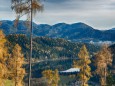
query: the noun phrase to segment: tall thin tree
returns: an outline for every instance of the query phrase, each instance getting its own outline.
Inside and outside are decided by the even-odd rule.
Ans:
[[[88,86],[88,80],[90,79],[91,75],[91,69],[89,65],[91,62],[89,55],[89,54],[85,45],[83,45],[82,48],[81,48],[79,53],[78,54],[79,60],[77,61],[74,60],[73,63],[73,67],[76,68],[80,68],[80,73],[78,75],[81,82],[81,86]]]
[[[99,76],[100,78],[100,82],[101,86],[106,86],[106,80],[108,73],[108,66],[112,64],[112,55],[110,49],[109,50],[108,45],[104,44],[102,48],[95,56],[96,57],[95,62],[96,68],[97,66],[96,72]]]
[[[35,16],[36,13],[43,10],[43,6],[40,4],[40,0],[11,0],[12,4],[11,8],[12,8],[13,11],[14,9],[15,13],[16,11],[17,17],[15,21],[15,26],[17,26],[19,20],[22,16],[27,15],[27,20],[31,21],[29,22],[30,24],[30,50],[29,65],[29,74],[28,85],[30,86],[31,84],[31,65],[32,51],[32,42],[33,28],[32,21],[33,23],[33,13]]]

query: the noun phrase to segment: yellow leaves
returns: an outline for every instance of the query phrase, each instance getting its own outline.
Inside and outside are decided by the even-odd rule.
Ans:
[[[5,65],[1,63],[0,64],[0,78],[5,78],[6,72],[7,74],[7,69]]]
[[[76,68],[80,68],[80,73],[77,75],[79,76],[81,81],[82,81],[82,85],[80,86],[88,86],[88,84],[87,83],[91,76],[91,69],[89,65],[91,62],[91,60],[89,58],[89,54],[85,45],[83,45],[82,48],[81,47],[79,54],[78,52],[78,56],[80,60],[76,61],[73,61],[73,67]]]
[[[0,30],[0,47],[3,47],[5,42],[6,42],[5,35],[4,35],[2,30]]]
[[[8,78],[17,80],[15,79],[17,79],[18,83],[16,84],[19,84],[15,86],[22,86],[22,81],[25,73],[25,69],[22,68],[22,66],[24,62],[24,58],[22,53],[21,52],[21,48],[17,43],[13,50],[12,52],[13,53],[9,55],[9,54],[5,45],[6,40],[4,35],[2,31],[0,29],[0,86],[1,86],[2,83],[2,86],[4,86],[4,81],[2,81]]]
[[[85,85],[81,85],[84,86],[90,86],[87,84],[83,84]]]
[[[47,80],[49,85],[52,86],[58,86],[58,83],[60,79],[59,76],[57,68],[55,71],[50,70],[46,70],[42,72],[44,78],[45,77]]]
[[[4,35],[2,30],[0,30],[0,60],[3,60],[4,58],[4,61],[7,54],[7,50],[5,46],[6,38],[5,40],[5,35]]]
[[[50,70],[44,70],[46,71],[42,71],[44,72],[42,73],[44,77],[48,78],[52,78],[52,71]]]
[[[105,85],[106,83],[106,79],[108,72],[107,71],[108,67],[107,69],[108,65],[111,65],[112,63],[112,56],[110,50],[109,50],[107,45],[104,44],[102,48],[95,56],[96,57],[95,61],[96,67],[97,67],[96,72],[100,77],[100,83],[101,85]]]
[[[54,81],[56,85],[57,86],[60,79],[57,68],[54,72]]]
[[[105,63],[109,65],[112,63],[112,55],[110,51],[107,46],[108,45],[103,45],[102,50],[97,53],[96,56],[96,61],[101,63]],[[106,64],[106,66],[107,66],[107,65]]]
[[[5,36],[2,31],[1,29],[0,32],[0,84],[2,84],[2,86],[4,86],[4,79],[7,78],[7,73],[6,60],[7,54],[7,50],[5,46],[5,42],[6,42]]]
[[[21,48],[17,43],[14,47],[14,48],[11,55],[10,54],[10,58],[8,60],[8,66],[9,72],[9,76],[12,80],[16,80],[17,84],[16,86],[23,86],[23,82],[22,84],[25,72],[25,69],[22,68],[22,66],[24,63],[24,58],[22,53],[21,52]]]
[[[80,67],[80,62],[79,62],[75,60],[74,59],[72,67],[75,68],[80,68],[81,66]]]
[[[89,58],[89,52],[88,54],[87,49],[85,45],[83,45],[82,48],[81,47],[79,54],[78,52],[78,57],[81,59],[85,58]]]
[[[0,39],[6,38],[5,37],[5,35],[4,35],[2,30],[0,30]]]

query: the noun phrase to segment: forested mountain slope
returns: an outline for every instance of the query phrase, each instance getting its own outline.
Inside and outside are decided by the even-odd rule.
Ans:
[[[34,38],[33,39],[33,58],[41,59],[45,59],[60,58],[77,58],[77,55],[81,47],[84,43],[76,43],[68,41],[64,39],[57,38],[53,39],[55,38],[41,37],[36,37]],[[28,37],[24,35],[9,35],[6,37],[9,42],[8,43],[9,49],[13,49],[11,48],[17,43],[21,46],[24,54],[26,58],[29,56],[29,50],[30,42]],[[92,54],[98,51],[100,47],[95,45],[86,43],[85,45],[87,46],[88,50],[90,53],[90,55],[94,55]]]

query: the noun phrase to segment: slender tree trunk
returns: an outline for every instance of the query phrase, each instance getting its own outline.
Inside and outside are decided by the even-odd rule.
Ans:
[[[31,21],[30,34],[30,51],[29,64],[29,73],[28,86],[31,86],[31,65],[32,53],[32,44],[33,46],[32,42],[33,40],[32,39],[33,33],[33,29],[32,20],[33,20],[32,15],[33,17],[32,12],[32,0],[31,1],[31,19],[30,23]]]
[[[17,85],[17,79],[16,81],[17,75],[17,66],[16,62],[17,64],[16,59],[15,57],[15,66],[16,64],[15,73],[15,86]]]
[[[106,79],[107,73],[106,75],[107,71],[107,69],[106,67],[104,71],[105,75],[104,73],[105,77],[104,75],[105,84],[104,82],[105,86],[106,86]]]
[[[84,64],[83,71],[83,86],[84,86],[85,82],[84,78],[85,74],[84,69],[85,71],[85,66]]]
[[[84,62],[83,73],[83,86],[85,86],[85,68],[86,64]],[[86,58],[85,59],[86,61]]]

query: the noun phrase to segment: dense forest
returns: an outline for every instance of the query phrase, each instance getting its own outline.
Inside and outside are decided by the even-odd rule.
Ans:
[[[95,45],[84,43],[86,44],[82,43],[71,42],[64,39],[57,38],[39,37],[35,37],[37,38],[33,38],[33,49],[32,68],[32,81],[37,83],[42,82],[40,84],[46,84],[45,86],[49,85],[53,86],[54,83],[61,86],[63,84],[67,85],[67,86],[75,82],[80,80],[80,84],[85,84],[85,85],[89,84],[91,85],[100,83],[101,85],[110,83],[109,86],[114,84],[114,45],[111,45],[110,47],[103,45],[103,47]],[[1,63],[0,61],[1,67],[3,66],[3,71],[7,70],[8,72],[2,74],[1,78],[1,82],[4,77],[6,83],[10,83],[12,82],[16,84],[20,84],[22,86],[25,82],[25,86],[26,85],[28,78],[28,74],[29,70],[28,69],[29,65],[28,64],[28,60],[30,48],[30,42],[29,37],[26,36],[22,34],[17,34],[9,35],[5,36],[2,31],[0,31],[1,39],[0,48],[1,54],[0,52]],[[77,77],[76,75],[75,77],[76,73],[64,74],[60,74],[60,71],[66,70],[73,67],[74,68],[80,68],[82,72],[78,73]],[[68,80],[64,83],[63,82],[63,81],[68,78]],[[101,71],[105,71],[106,72],[101,72]],[[45,83],[44,82],[40,81],[45,81]],[[107,76],[106,77],[106,78],[103,77]],[[24,77],[24,82],[23,80]],[[1,83],[4,84],[5,84],[5,83]]]
[[[77,54],[79,51],[81,47],[84,43],[80,43],[70,42],[64,39],[59,38],[55,38],[54,40],[54,38],[42,37],[35,37],[37,38],[33,38],[33,58],[41,60],[45,59],[49,59],[64,58],[76,58],[78,57]],[[8,45],[10,46],[10,50],[17,42],[22,48],[22,50],[26,58],[27,58],[29,54],[30,42],[29,38],[27,36],[23,35],[15,34],[17,35],[9,35],[5,38],[8,40]],[[92,55],[100,49],[100,46],[86,43],[84,44],[87,46],[88,50],[90,53],[90,55]]]
[[[88,63],[86,64],[90,66],[87,66],[88,69],[86,71],[88,72],[86,73],[91,72],[92,77],[90,78],[86,77],[86,82],[87,82],[87,79],[90,80],[90,85],[96,84],[100,83],[103,84],[100,80],[99,77],[103,79],[104,81],[104,78],[102,77],[100,72],[97,72],[97,70],[100,71],[100,69],[98,69],[98,65],[101,68],[99,64],[102,63],[104,61],[105,64],[108,65],[107,61],[110,61],[108,60],[104,60],[106,59],[101,57],[101,56],[108,57],[110,56],[111,58],[111,55],[108,50],[105,50],[108,48],[102,48],[101,46],[85,43],[86,44],[82,43],[71,42],[64,39],[58,38],[39,37],[35,37],[34,39],[33,37],[33,49],[32,68],[32,84],[34,85],[38,83],[43,85],[46,86],[47,86],[48,82],[41,82],[46,80],[42,77],[47,77],[46,79],[50,77],[50,74],[58,77],[59,78],[57,82],[58,82],[59,86],[60,86],[63,84],[67,85],[67,86],[72,84],[70,83],[75,83],[77,78],[79,77],[75,77],[76,73],[64,74],[54,75],[59,73],[56,72],[66,70],[73,67],[75,68],[77,67],[81,67],[85,68],[80,64]],[[8,41],[5,42],[5,48],[6,46],[8,51],[11,55],[7,57],[12,57],[12,59],[8,59],[6,62],[7,62],[10,64],[8,68],[9,71],[14,72],[16,72],[10,69],[11,65],[15,70],[19,70],[17,69],[15,69],[15,64],[11,63],[13,60],[13,58],[15,62],[15,56],[17,52],[16,53],[16,49],[18,49],[22,48],[22,52],[25,58],[24,59],[25,63],[24,61],[23,65],[23,67],[21,62],[21,65],[18,67],[22,67],[26,70],[25,71],[24,74],[25,74],[24,79],[25,85],[26,85],[28,78],[28,66],[29,68],[28,61],[29,53],[30,49],[30,45],[29,43],[30,41],[28,37],[22,34],[11,34],[13,35],[8,35],[4,38]],[[112,66],[109,66],[109,73],[111,69],[112,71],[107,77],[107,83],[111,83],[112,85],[114,81],[111,82],[110,79],[114,80],[113,79],[114,73],[114,61],[113,59]],[[16,77],[12,78],[14,77],[10,75],[7,76],[10,78],[11,78],[9,82],[9,78],[7,82],[8,83],[10,83]],[[113,54],[114,52],[114,45],[113,45],[109,47],[111,50]],[[90,58],[90,60],[84,60],[84,57]],[[63,82],[64,80],[68,78],[68,79],[64,84]],[[86,49],[85,47],[81,48],[84,45],[86,45]],[[87,52],[87,55],[86,55],[82,53]],[[47,74],[47,73],[50,73],[48,77]],[[102,66],[102,68],[104,67],[106,66]],[[81,81],[83,80],[81,77]],[[83,83],[81,84],[87,84],[85,83]],[[19,54],[20,56],[22,55],[20,54]],[[11,56],[15,55],[14,56],[14,57]],[[21,59],[18,60],[21,61]],[[81,61],[85,61],[86,62],[84,62]],[[81,71],[84,72],[84,71],[85,70]],[[96,71],[95,72],[95,73],[92,72]],[[83,73],[80,74],[83,75]],[[97,75],[94,74],[97,73]],[[21,84],[21,83],[22,82],[18,83]],[[114,54],[113,57],[114,59]],[[54,78],[53,76],[52,79]],[[50,83],[51,84],[54,82]],[[88,52],[89,50],[89,54]],[[23,62],[23,58],[22,61]],[[107,65],[106,67],[108,67]],[[23,68],[19,68],[21,69]],[[17,45],[18,44],[20,45]],[[85,56],[82,56],[83,55]],[[101,61],[102,59],[102,62]],[[111,61],[110,62],[111,64]],[[100,63],[97,63],[98,62]],[[92,69],[89,69],[90,68]],[[26,72],[26,75],[25,73]]]

